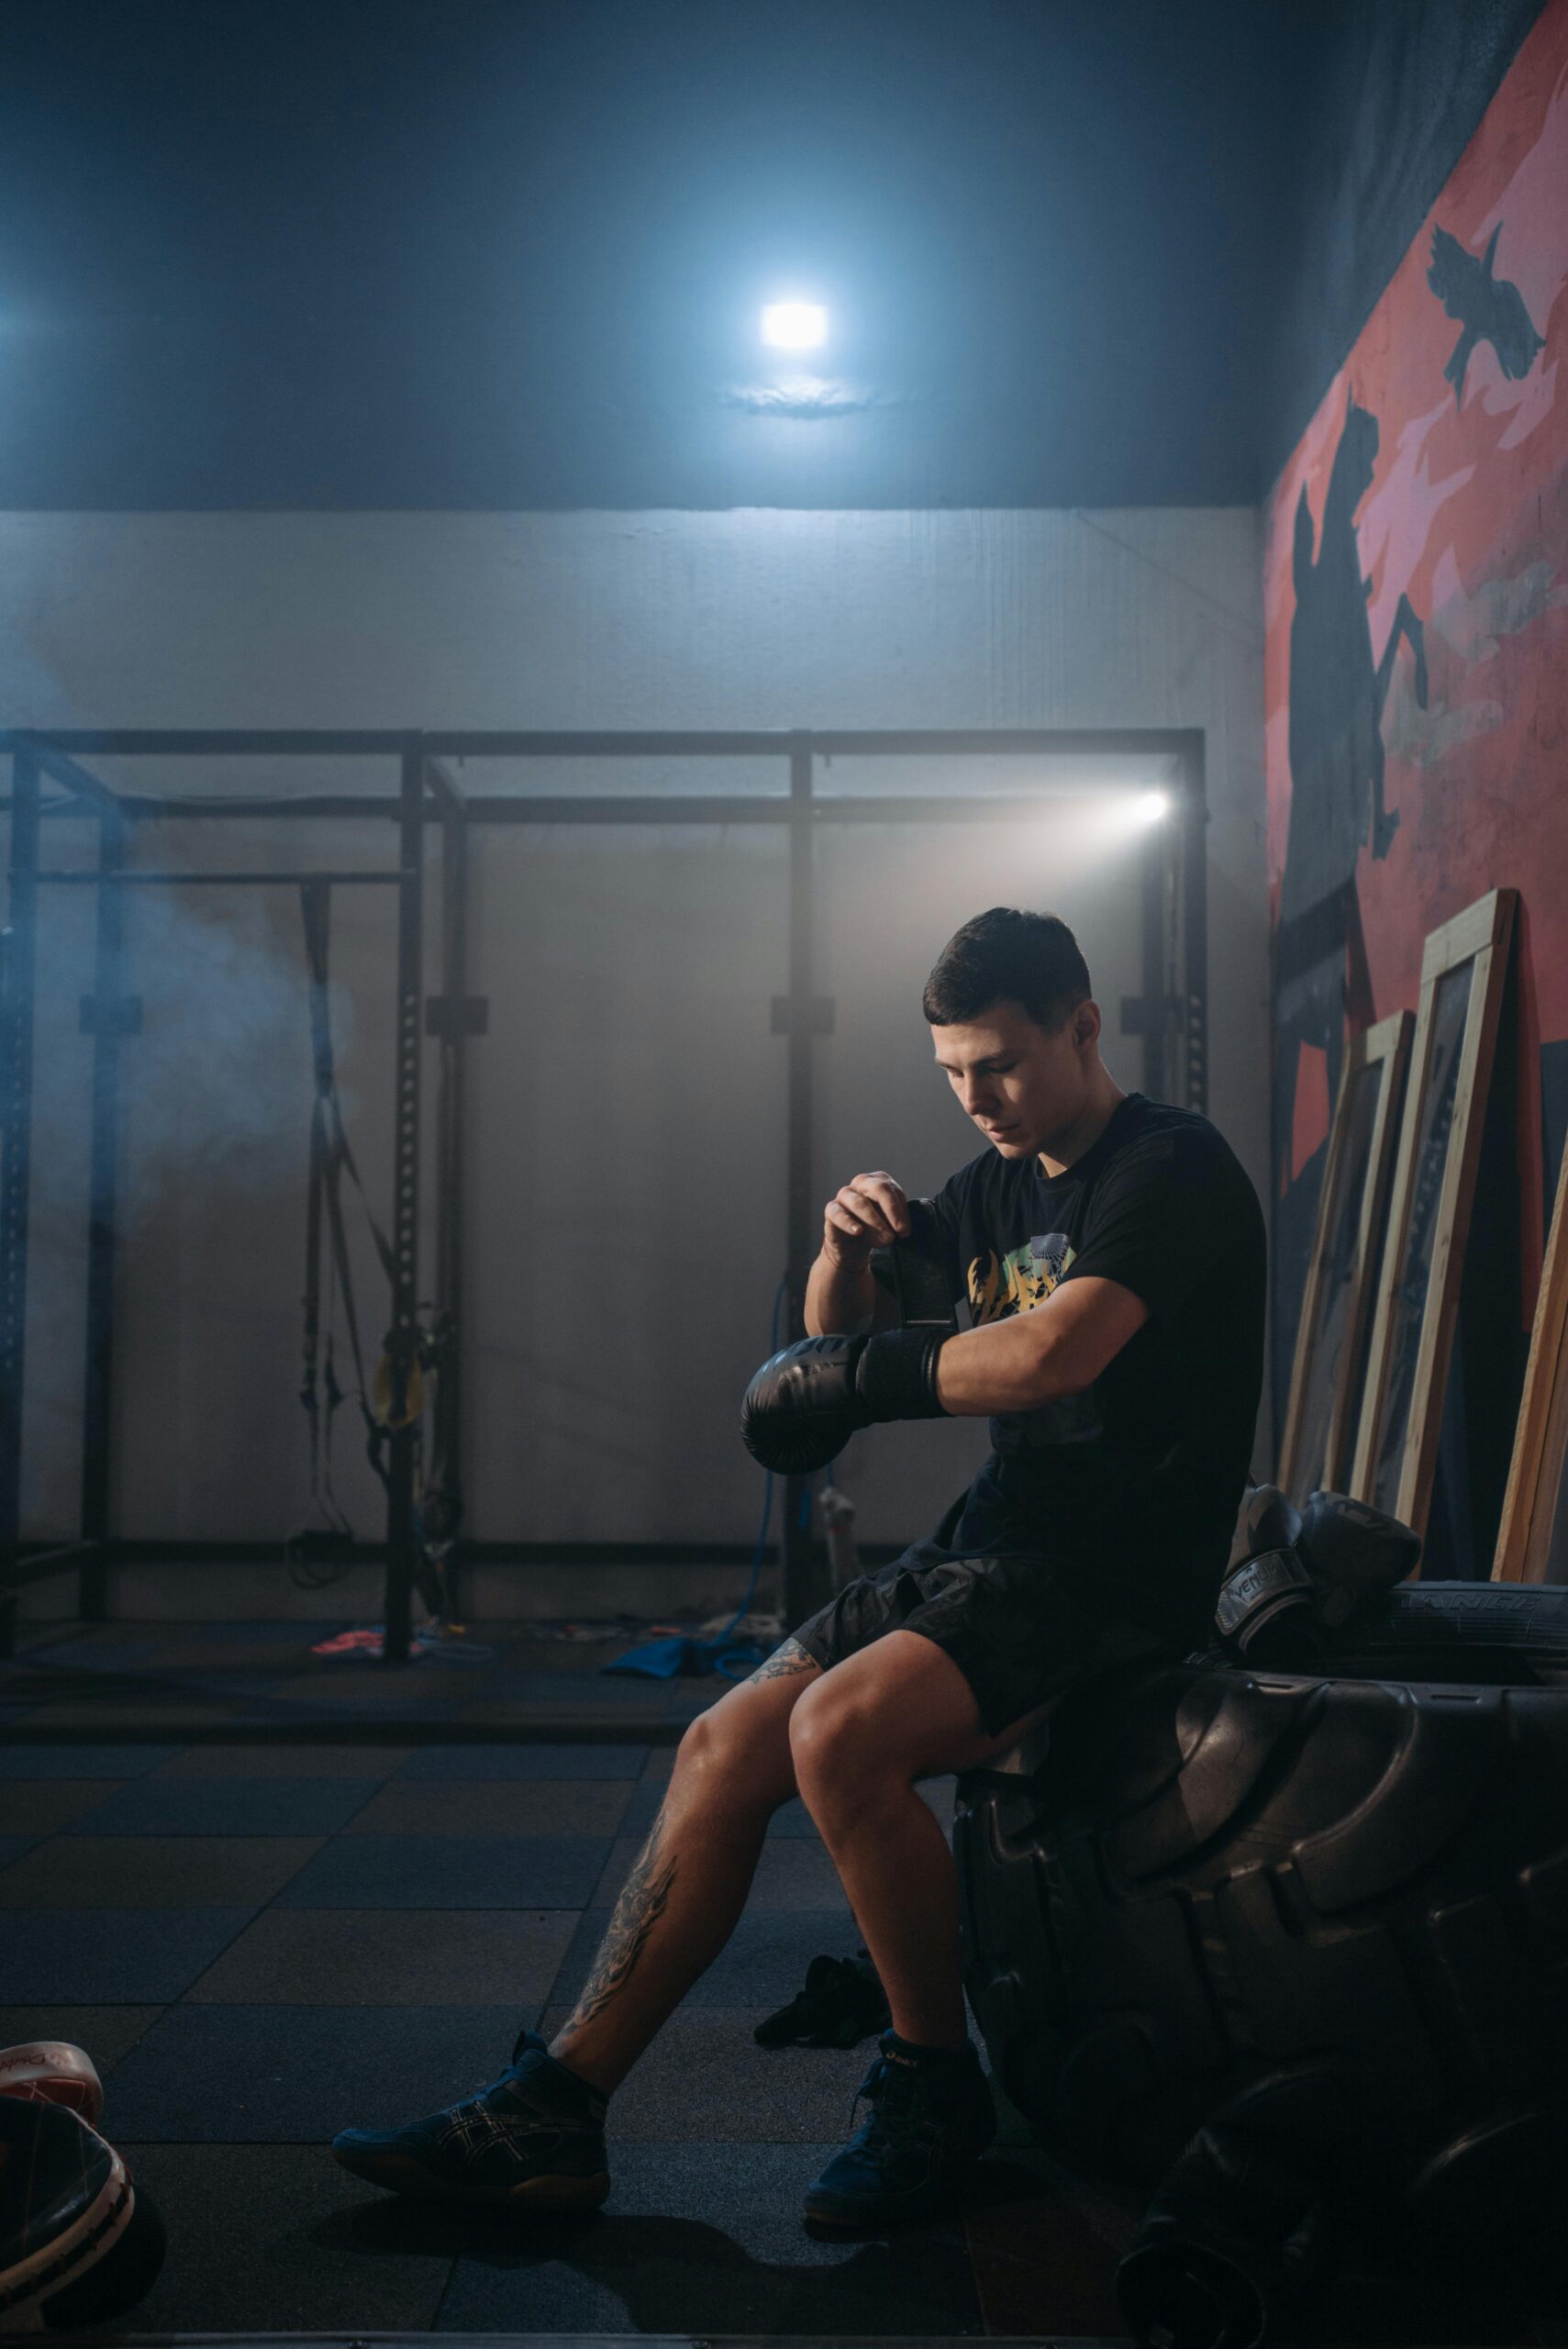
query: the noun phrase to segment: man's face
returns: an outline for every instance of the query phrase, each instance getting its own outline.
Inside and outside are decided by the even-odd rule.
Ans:
[[[1057,1032],[1046,1032],[1014,1001],[995,1003],[974,1023],[932,1027],[936,1062],[946,1073],[959,1104],[1000,1154],[1012,1161],[1050,1148],[1052,1140],[1069,1130],[1083,1111],[1087,1095],[1089,1066],[1100,1021],[1093,1005],[1080,1005]]]

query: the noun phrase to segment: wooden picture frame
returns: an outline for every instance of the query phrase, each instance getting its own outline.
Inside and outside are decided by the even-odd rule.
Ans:
[[[1333,1116],[1317,1225],[1303,1298],[1276,1476],[1279,1486],[1299,1505],[1316,1489],[1344,1491],[1349,1480],[1368,1353],[1371,1303],[1375,1293],[1414,1020],[1412,1013],[1403,1009],[1348,1041]]]
[[[1568,1580],[1568,1492],[1564,1492],[1564,1472],[1568,1463],[1568,1151],[1564,1150],[1537,1305],[1520,1408],[1491,1580],[1527,1583]]]
[[[1419,1001],[1351,1487],[1353,1497],[1387,1510],[1425,1536],[1488,1094],[1518,892],[1500,888],[1429,934],[1423,955]]]

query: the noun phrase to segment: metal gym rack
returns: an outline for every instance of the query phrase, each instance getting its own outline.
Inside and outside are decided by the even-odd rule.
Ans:
[[[484,1032],[485,1006],[467,994],[467,834],[473,824],[783,825],[789,837],[788,967],[772,1024],[786,1046],[788,1330],[798,1335],[819,1209],[813,1176],[813,1047],[832,1028],[832,1005],[814,989],[814,839],[830,824],[1006,821],[1038,813],[1047,794],[822,796],[814,788],[817,762],[836,757],[1023,757],[1163,761],[1173,801],[1173,821],[1150,828],[1142,876],[1142,994],[1121,1004],[1122,1030],[1142,1036],[1145,1091],[1207,1108],[1207,907],[1205,736],[1196,729],[1033,729],[581,732],[100,729],[0,733],[11,767],[8,917],[0,992],[0,1643],[18,1588],[50,1575],[76,1571],[81,1618],[103,1620],[116,1546],[109,1512],[119,1078],[122,1044],[136,1030],[139,1007],[125,992],[124,888],[134,885],[385,885],[396,891],[391,1348],[416,1344],[423,1037],[439,1042],[435,1307],[453,1330],[450,1365],[438,1388],[439,1436],[457,1474],[461,1456],[464,1059],[468,1038]],[[39,891],[67,885],[97,888],[95,979],[81,1012],[93,1052],[83,1431],[78,1539],[42,1550],[19,1541],[34,1040]],[[335,870],[169,872],[128,865],[128,835],[146,822],[248,818],[357,818],[396,827],[397,865]],[[475,795],[460,790],[447,762],[614,758],[776,759],[788,775],[786,790],[744,794]],[[143,795],[114,790],[82,763],[85,758],[384,758],[396,766],[395,792],[254,796]],[[391,1431],[385,1544],[385,1661],[408,1656],[414,1579],[416,1430]],[[785,1617],[796,1621],[826,1595],[795,1478],[786,1486],[782,1548]],[[43,827],[62,817],[98,824],[96,869],[52,870],[39,861]],[[440,837],[440,992],[422,1002],[427,830]]]

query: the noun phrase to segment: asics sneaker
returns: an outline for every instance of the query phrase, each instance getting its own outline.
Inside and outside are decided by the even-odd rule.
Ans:
[[[972,2043],[957,2050],[914,2049],[889,2028],[880,2035],[880,2053],[864,2076],[851,2107],[851,2123],[862,2096],[871,2105],[869,2117],[806,2190],[804,2216],[817,2225],[863,2230],[922,2216],[950,2201],[995,2135],[997,2125],[989,2087]]]
[[[510,2066],[480,2092],[421,2121],[390,2130],[346,2129],[333,2140],[332,2150],[340,2165],[373,2185],[417,2199],[565,2210],[596,2208],[606,2199],[610,2186],[604,2132],[607,2099],[551,2058],[540,2035],[525,2030],[516,2044]]]

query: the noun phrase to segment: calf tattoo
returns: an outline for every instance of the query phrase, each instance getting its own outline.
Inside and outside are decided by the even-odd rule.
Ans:
[[[787,1638],[780,1648],[749,1676],[750,1683],[760,1683],[774,1678],[797,1675],[818,1669],[817,1662],[794,1638]]]
[[[676,1871],[675,1855],[662,1853],[665,1819],[662,1809],[624,1886],[596,1955],[591,1975],[567,2027],[576,2030],[597,2016],[627,1982],[652,1927],[667,1907]]]

